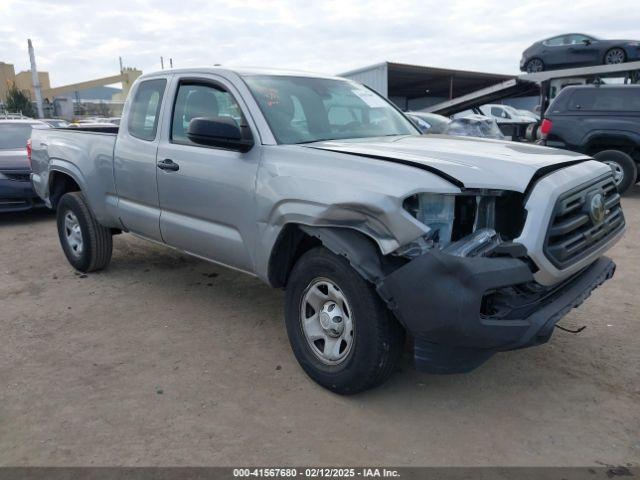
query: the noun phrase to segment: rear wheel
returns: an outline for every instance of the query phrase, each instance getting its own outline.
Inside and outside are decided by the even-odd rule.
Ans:
[[[388,310],[372,286],[361,277],[344,258],[335,255],[321,246],[307,252],[298,260],[291,273],[287,287],[286,302],[286,325],[289,338],[295,356],[306,373],[321,386],[340,394],[353,394],[379,385],[392,374],[400,357],[404,341],[404,330]]]
[[[618,64],[626,62],[626,55],[625,51],[621,48],[612,48],[605,53],[604,60],[604,64]]]
[[[618,191],[622,194],[626,192],[636,181],[638,174],[636,164],[632,157],[624,152],[617,150],[607,150],[596,153],[593,157],[597,160],[606,164],[611,168]]]
[[[91,212],[81,192],[73,192],[62,195],[57,207],[57,224],[60,242],[64,252],[70,264],[76,269],[82,272],[89,272],[99,270],[107,266],[110,261],[112,253],[112,235],[111,230],[99,224]]]
[[[541,59],[537,58],[532,58],[534,59],[529,60],[526,65],[525,68],[527,72],[527,73],[531,73],[540,72],[544,70],[544,63]]]

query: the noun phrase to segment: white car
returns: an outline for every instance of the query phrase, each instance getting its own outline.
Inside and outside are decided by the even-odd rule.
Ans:
[[[484,115],[494,118],[497,123],[530,123],[538,120],[532,119],[532,115],[527,115],[511,106],[507,105],[493,104],[487,104],[480,107],[479,108]]]

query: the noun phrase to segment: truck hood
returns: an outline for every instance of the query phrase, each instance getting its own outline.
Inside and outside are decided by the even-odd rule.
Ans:
[[[30,169],[28,161],[26,149],[16,149],[6,150],[0,149],[0,172],[5,171],[29,171]]]
[[[545,171],[589,160],[585,155],[567,151],[515,142],[465,137],[458,137],[443,135],[415,135],[326,141],[311,143],[304,147],[370,158],[377,161],[388,161],[432,171],[461,187],[474,188],[503,189],[524,192],[532,179],[541,168]]]

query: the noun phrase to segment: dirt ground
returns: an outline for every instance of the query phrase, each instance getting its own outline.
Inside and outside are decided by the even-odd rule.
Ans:
[[[596,291],[571,317],[589,326],[578,336],[557,330],[549,344],[531,349],[497,355],[478,370],[466,375],[438,376],[416,373],[407,354],[399,372],[381,388],[353,397],[339,397],[317,386],[299,369],[288,344],[282,319],[283,295],[252,278],[124,235],[115,238],[113,262],[106,271],[85,276],[75,273],[59,248],[53,215],[42,213],[0,216],[0,465],[442,465],[639,465],[640,456],[640,187],[623,201],[629,229],[625,239],[611,252],[619,267],[614,279]]]

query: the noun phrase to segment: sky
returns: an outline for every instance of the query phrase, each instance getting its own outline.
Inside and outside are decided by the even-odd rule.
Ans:
[[[323,1],[261,0],[0,0],[0,61],[14,64],[16,72],[28,69],[27,37],[34,41],[38,70],[49,71],[52,87],[117,74],[119,70],[118,57],[122,57],[124,65],[148,72],[160,70],[160,56],[173,59],[175,67],[223,65],[298,69],[334,74],[385,61],[498,73],[517,73],[521,51],[535,41],[561,33],[582,32],[608,38],[640,38],[640,8],[637,0],[523,0],[519,1],[419,0],[329,0]]]

